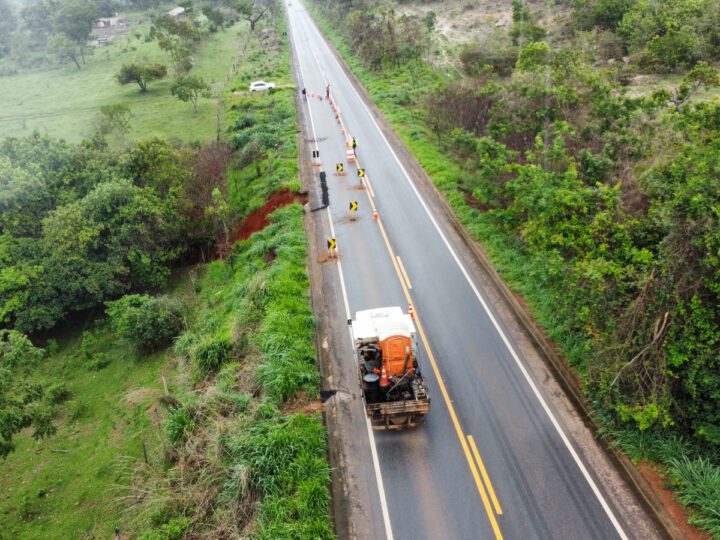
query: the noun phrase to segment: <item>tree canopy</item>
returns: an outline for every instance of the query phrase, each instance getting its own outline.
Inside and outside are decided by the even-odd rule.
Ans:
[[[167,74],[167,68],[165,65],[156,63],[150,64],[130,63],[132,64],[125,64],[121,67],[120,71],[116,77],[119,84],[124,85],[134,83],[138,84],[141,92],[148,92],[148,83],[164,78]]]
[[[189,76],[181,76],[176,79],[171,87],[171,94],[184,102],[191,101],[194,111],[197,112],[198,99],[202,96],[206,97],[210,96],[210,87],[200,76],[187,75]]]
[[[209,181],[193,173],[191,166],[195,154],[158,139],[136,144],[121,152],[111,152],[105,146],[73,145],[37,135],[24,139],[7,139],[0,144],[0,325],[30,332],[51,327],[69,312],[89,308],[134,290],[156,289],[164,284],[174,263],[189,250],[212,241],[215,231],[212,219],[205,216],[203,208],[211,202],[189,195],[198,191],[196,184]]]

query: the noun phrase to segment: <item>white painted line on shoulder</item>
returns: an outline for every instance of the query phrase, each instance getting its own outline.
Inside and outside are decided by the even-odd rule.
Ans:
[[[374,472],[378,489],[381,508],[387,540],[394,540],[382,475],[380,468],[375,439],[369,419],[365,415],[367,435],[369,440]],[[347,320],[351,318],[351,314],[341,261],[337,258],[337,265],[344,306]],[[310,104],[310,100],[307,101],[308,112],[316,148],[317,150],[317,137]],[[327,217],[332,237],[336,239],[332,217],[329,207],[327,209]],[[298,67],[302,79],[305,80],[299,55],[296,55]],[[354,352],[354,339],[352,333],[352,327],[349,325],[349,332],[351,347]],[[297,44],[294,38],[294,34],[290,28],[293,41],[295,44],[295,49],[297,52]],[[313,55],[319,69],[319,64],[313,50]],[[354,354],[356,365],[357,359]],[[290,16],[287,21],[290,22]]]
[[[338,70],[347,81],[361,105],[377,130],[392,155],[434,227],[453,258],[458,267],[485,311],[512,357],[562,440],[620,537],[624,540],[628,538],[626,534],[603,495],[562,428],[559,422],[542,395],[518,355],[464,266],[435,219],[412,179],[385,136],[382,130],[352,82],[347,76],[334,55],[330,54],[332,61],[337,64]],[[315,29],[317,33],[321,35],[313,20],[308,16],[310,23]]]

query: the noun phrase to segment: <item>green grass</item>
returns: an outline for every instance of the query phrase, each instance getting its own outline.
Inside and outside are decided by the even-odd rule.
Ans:
[[[299,190],[296,134],[297,123],[293,100],[295,89],[291,76],[288,45],[286,40],[271,45],[254,37],[248,43],[246,59],[241,65],[230,88],[235,90],[227,100],[230,110],[228,114],[228,142],[237,152],[237,166],[229,171],[229,190],[231,203],[238,216],[244,216],[263,205],[271,193],[284,188],[294,191]],[[271,79],[279,88],[259,95],[250,95],[244,91],[248,82],[257,79]],[[258,146],[253,144],[254,139],[260,142]]]
[[[205,379],[200,387],[181,383],[174,391],[181,399],[183,410],[192,409],[202,425],[194,428],[198,433],[212,432],[219,425],[225,425],[220,432],[229,434],[219,444],[229,460],[222,464],[225,485],[214,497],[216,509],[235,515],[257,497],[257,513],[251,517],[258,530],[257,538],[277,539],[282,538],[314,539],[333,538],[329,515],[329,466],[327,461],[326,434],[319,415],[302,413],[285,414],[283,409],[291,398],[296,405],[317,399],[319,376],[315,363],[314,320],[309,301],[309,284],[305,268],[306,242],[302,224],[302,209],[297,205],[290,205],[273,213],[268,227],[236,245],[234,254],[229,260],[211,262],[199,284],[201,308],[188,334],[178,342],[177,353],[184,354],[191,373],[181,379],[188,381],[198,380],[192,373],[200,372]],[[217,377],[207,373],[198,354],[200,343],[219,338],[229,340],[231,353],[224,359],[225,366],[216,366]],[[219,414],[218,400],[226,404],[245,402],[234,415]],[[195,532],[209,534],[217,524],[203,524],[194,520]],[[196,488],[191,488],[177,508],[189,507]],[[235,373],[245,365],[245,380],[238,385]],[[260,396],[255,400],[243,399],[243,390]],[[214,439],[205,435],[197,435],[199,440]],[[180,412],[184,426],[190,421]],[[173,434],[181,431],[172,423]],[[209,447],[202,452],[218,450]]]
[[[144,532],[141,538],[166,538],[168,527],[194,536],[316,540],[334,538],[329,513],[330,470],[327,459],[326,433],[320,416],[316,413],[319,376],[313,343],[315,327],[309,300],[309,285],[306,270],[306,242],[300,205],[293,204],[275,211],[269,218],[271,224],[235,245],[229,257],[208,264],[197,284],[198,308],[187,332],[175,342],[176,368],[169,386],[176,403],[169,409],[165,432],[173,448],[171,466],[163,471],[151,467],[144,471],[140,490],[152,494],[142,498],[135,496],[131,512],[134,531]],[[286,42],[268,46],[252,39],[247,63],[242,66],[231,87],[242,88],[248,80],[270,72],[281,88],[275,92],[252,97],[244,93],[229,97],[230,142],[237,150],[236,162],[229,172],[231,207],[242,218],[264,203],[268,195],[277,190],[299,188],[295,115]]]
[[[105,355],[106,367],[99,369],[91,367],[92,361],[81,354],[82,328],[76,328],[61,335],[59,352],[46,360],[41,372],[44,376],[62,378],[71,394],[70,400],[61,406],[56,436],[37,442],[26,431],[16,438],[17,448],[2,464],[0,479],[4,494],[0,499],[0,538],[34,538],[61,539],[88,536],[108,539],[116,526],[122,527],[123,504],[119,499],[118,485],[127,484],[132,462],[143,459],[143,442],[152,456],[158,447],[157,415],[151,407],[162,393],[160,374],[167,358],[165,352],[140,357],[129,344],[119,341],[104,323],[99,323],[88,328],[95,339],[90,352]],[[188,271],[179,274],[174,287],[174,296],[185,294],[188,288]]]
[[[160,50],[156,42],[145,42],[144,37],[148,31],[148,25],[131,26],[128,33],[113,40],[107,46],[95,48],[95,54],[87,57],[87,62],[80,71],[71,63],[55,68],[20,72],[16,75],[0,77],[0,93],[3,97],[3,108],[0,114],[0,131],[6,136],[25,136],[36,130],[76,143],[92,134],[92,123],[100,106],[121,103],[128,104],[133,115],[131,131],[125,136],[129,140],[141,140],[158,134],[184,142],[213,140],[216,129],[216,98],[200,98],[198,113],[194,113],[191,103],[181,102],[170,94],[171,73],[165,79],[150,83],[148,93],[141,94],[137,85],[120,86],[114,79],[122,64],[135,61],[160,62],[171,66],[170,56]],[[239,55],[247,30],[247,24],[240,23],[208,36],[194,56],[195,64],[192,73],[201,76],[210,83],[215,93],[220,93]],[[136,31],[143,35],[139,40],[135,35]]]

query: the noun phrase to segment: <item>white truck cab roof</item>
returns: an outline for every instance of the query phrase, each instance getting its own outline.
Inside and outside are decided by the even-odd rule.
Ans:
[[[400,307],[384,307],[367,310],[356,311],[355,318],[352,322],[352,331],[356,345],[368,343],[377,342],[391,336],[398,335],[408,337],[414,337],[415,333],[415,327],[412,319],[409,315],[404,313]]]

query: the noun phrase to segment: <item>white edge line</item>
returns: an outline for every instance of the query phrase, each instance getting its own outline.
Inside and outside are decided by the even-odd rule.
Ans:
[[[374,435],[369,419],[365,416],[365,420],[366,428],[370,445],[374,472],[378,488],[381,509],[384,523],[387,540],[394,540],[384,487]],[[345,310],[347,320],[351,319],[351,315],[342,265],[339,259],[337,259],[337,265]],[[316,132],[309,100],[306,101],[314,139],[316,148],[318,148]],[[328,206],[326,209],[332,237],[335,237],[335,233],[331,213]],[[356,365],[358,361],[355,354],[354,343],[354,339],[351,326],[349,326],[349,335],[354,358]],[[300,55],[297,54],[297,64],[302,79],[305,80],[300,60]],[[319,63],[311,46],[310,49],[319,68]],[[287,10],[288,20],[288,26],[290,26],[290,14]],[[293,32],[293,43],[298,51]]]
[[[374,117],[333,54],[331,54],[332,60],[337,63],[341,73],[345,77],[356,96],[393,156],[423,208],[481,304],[536,397],[545,411],[562,440],[621,538],[627,540],[627,536],[589,472],[575,450],[561,426],[532,379],[482,296],[470,277],[467,271],[445,236],[411,178],[384,134]],[[321,34],[311,17],[307,16],[318,33]]]

